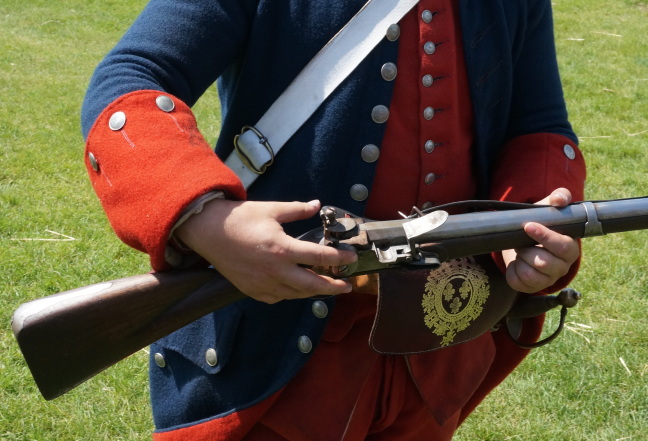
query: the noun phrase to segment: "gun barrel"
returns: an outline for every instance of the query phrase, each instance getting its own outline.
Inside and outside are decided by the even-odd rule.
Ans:
[[[602,223],[604,233],[607,234],[644,229],[648,229],[648,197],[623,199],[612,201],[593,202],[600,222]]]
[[[597,202],[580,202],[561,208],[542,206],[513,210],[476,212],[449,216],[444,224],[416,238],[416,242],[424,247],[428,251],[436,253],[442,261],[456,258],[493,252],[505,249],[531,246],[537,244],[523,232],[524,225],[529,222],[536,222],[544,225],[553,230],[574,238],[579,238],[648,228],[648,197]],[[403,224],[412,220],[405,219],[395,221],[371,222],[361,225],[362,229],[366,230],[369,240],[379,245],[389,246],[407,244],[407,239],[403,231]]]

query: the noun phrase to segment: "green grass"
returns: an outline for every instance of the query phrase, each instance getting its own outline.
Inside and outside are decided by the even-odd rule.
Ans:
[[[0,0],[0,343],[0,440],[149,440],[151,423],[146,376],[146,355],[143,350],[57,400],[46,403],[38,393],[11,334],[10,315],[23,302],[68,289],[148,271],[148,259],[121,244],[113,234],[86,178],[78,120],[79,109],[91,72],[145,4],[145,0],[65,0],[61,2]],[[573,286],[584,293],[584,301],[569,315],[570,327],[553,345],[536,350],[483,404],[460,430],[456,440],[644,440],[648,424],[648,231],[585,240],[583,267]],[[562,0],[554,2],[557,44],[570,115],[589,165],[588,199],[601,199],[648,195],[648,42],[645,37],[648,9],[646,1]],[[211,141],[217,136],[219,125],[213,110],[217,97],[212,91],[196,108],[200,126]],[[65,239],[56,232],[75,239],[54,241],[41,239]]]
[[[573,286],[584,294],[583,302],[567,316],[571,325],[554,344],[534,351],[513,375],[506,380],[477,410],[456,436],[456,440],[541,440],[582,441],[646,440],[648,427],[648,233],[643,231],[585,240],[583,266]],[[581,139],[581,146],[588,163],[587,199],[621,198],[648,194],[648,43],[645,36],[648,13],[648,3],[639,1],[607,2],[596,0],[555,1],[556,40],[564,85],[572,122]],[[550,325],[557,321],[552,315]]]
[[[144,2],[106,1],[68,1],[58,2],[1,0],[0,5],[0,94],[2,101],[0,108],[0,210],[0,324],[0,440],[125,440],[148,439],[151,427],[146,380],[146,355],[142,351],[73,393],[52,402],[46,402],[40,397],[11,334],[10,317],[17,306],[24,301],[76,287],[148,271],[147,260],[116,240],[92,193],[83,164],[83,144],[79,127],[79,110],[85,88],[94,67],[131,21]],[[73,241],[31,240],[65,238],[47,230],[73,237]]]

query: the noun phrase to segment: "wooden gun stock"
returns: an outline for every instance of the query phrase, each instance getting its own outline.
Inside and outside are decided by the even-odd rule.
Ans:
[[[245,297],[215,270],[205,269],[139,275],[71,290],[23,304],[15,311],[12,321],[13,331],[37,385],[45,399],[51,400],[67,392],[117,362],[212,311]]]
[[[140,275],[97,284],[60,293],[21,305],[13,315],[12,327],[26,361],[43,396],[49,400],[60,396],[108,367],[199,318],[245,296],[215,270],[202,269]],[[648,228],[648,197],[623,200],[579,203],[560,209],[550,207],[455,215],[420,235],[416,246],[437,256],[440,261],[535,244],[523,231],[523,225],[530,221],[540,222],[555,230],[573,237],[585,237]],[[400,246],[408,242],[402,225],[409,220],[370,222],[362,224],[365,245],[387,244]],[[359,260],[366,257],[369,264],[347,275],[337,270],[337,276],[354,276],[389,268],[391,264],[379,262],[373,249],[359,246]],[[301,239],[318,241],[322,237],[321,230],[312,230]],[[321,269],[324,274],[331,269]]]

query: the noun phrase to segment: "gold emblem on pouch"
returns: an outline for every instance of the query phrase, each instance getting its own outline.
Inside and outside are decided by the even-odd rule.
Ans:
[[[483,312],[483,306],[490,294],[489,279],[487,273],[473,258],[469,257],[446,262],[438,269],[430,272],[425,287],[425,293],[422,300],[425,324],[436,335],[442,338],[441,346],[447,346],[453,343],[457,334],[467,328]]]

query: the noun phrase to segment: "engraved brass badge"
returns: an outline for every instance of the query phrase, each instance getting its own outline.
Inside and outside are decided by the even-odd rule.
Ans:
[[[482,312],[483,306],[490,294],[489,280],[487,272],[471,257],[445,262],[439,269],[431,271],[428,276],[422,301],[425,324],[436,335],[442,338],[441,346],[447,346],[452,344],[458,332],[465,330]]]

